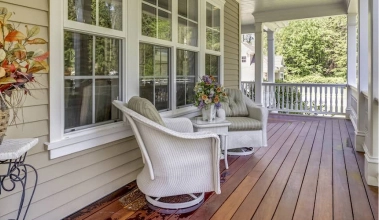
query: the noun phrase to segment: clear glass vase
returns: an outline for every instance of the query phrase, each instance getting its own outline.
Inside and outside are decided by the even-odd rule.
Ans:
[[[214,121],[215,117],[216,117],[216,113],[215,104],[207,104],[209,105],[204,105],[206,106],[202,108],[202,118],[204,121],[208,121],[210,122]]]

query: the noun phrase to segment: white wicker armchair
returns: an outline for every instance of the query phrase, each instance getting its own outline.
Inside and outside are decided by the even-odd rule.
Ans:
[[[122,111],[129,122],[141,150],[144,163],[144,167],[137,177],[137,184],[139,188],[146,196],[147,201],[157,207],[173,209],[186,208],[202,202],[205,192],[215,191],[217,194],[221,194],[220,185],[219,163],[220,153],[220,141],[218,135],[211,133],[193,133],[193,127],[191,121],[186,118],[162,119],[167,127],[161,125],[128,108],[126,103],[118,101],[113,101],[113,104]],[[167,203],[159,201],[161,197],[174,196],[188,194],[194,199],[192,201],[181,203]],[[196,193],[202,193],[195,197]],[[147,99],[138,98],[142,100]]]
[[[226,118],[230,123],[228,137],[228,155],[248,155],[254,153],[254,148],[259,147],[267,147],[267,131],[268,111],[266,108],[257,106],[253,101],[246,96],[238,89],[234,89],[226,88],[226,92],[228,96],[227,100],[221,104],[222,109],[218,109],[218,114],[225,116],[226,114]],[[238,148],[238,151],[234,150]]]

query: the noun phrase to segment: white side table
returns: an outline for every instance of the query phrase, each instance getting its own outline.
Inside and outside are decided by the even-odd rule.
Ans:
[[[192,125],[193,123],[194,131],[200,132],[198,131],[209,131],[215,133],[220,136],[221,146],[221,150],[224,150],[224,154],[222,154],[220,159],[224,159],[226,169],[228,169],[227,152],[227,144],[228,128],[231,124],[230,122],[224,119],[218,118],[211,122],[205,121],[202,120],[202,117],[196,117],[191,119]]]
[[[26,156],[28,151],[38,143],[38,138],[27,138],[23,139],[5,139],[0,146],[0,166],[7,166],[7,170],[5,174],[0,172],[0,196],[2,190],[9,192],[15,189],[18,182],[22,185],[22,194],[17,216],[16,220],[20,219],[21,212],[23,207],[25,198],[26,182],[28,178],[28,168],[35,173],[36,177],[32,193],[29,202],[28,202],[24,216],[22,219],[25,219],[33,197],[34,195],[38,180],[38,174],[36,169],[32,166],[24,163]]]

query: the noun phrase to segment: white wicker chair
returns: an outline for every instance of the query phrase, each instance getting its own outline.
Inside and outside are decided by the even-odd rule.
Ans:
[[[222,103],[221,109],[218,110],[218,114],[226,115],[226,120],[232,123],[229,127],[228,140],[227,142],[228,146],[228,155],[248,155],[254,153],[254,148],[259,147],[267,147],[267,131],[268,111],[266,108],[257,106],[254,102],[237,89],[226,88],[226,92],[228,95],[228,101]],[[237,151],[234,149],[241,149]]]
[[[186,118],[164,119],[163,120],[167,127],[161,125],[149,119],[126,107],[128,104],[118,101],[113,101],[113,104],[122,111],[129,122],[142,153],[142,157],[145,165],[137,177],[137,184],[139,188],[146,196],[147,201],[153,205],[158,207],[171,209],[186,208],[190,207],[202,202],[205,192],[215,191],[217,194],[221,194],[220,185],[219,163],[220,153],[220,138],[215,134],[211,133],[197,132],[193,133],[193,127],[191,121]],[[166,203],[158,200],[162,197],[174,196],[188,194],[194,199],[192,201],[181,203]],[[195,196],[196,193],[201,195]]]

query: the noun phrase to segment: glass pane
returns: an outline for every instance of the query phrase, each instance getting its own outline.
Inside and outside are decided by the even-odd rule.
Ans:
[[[86,79],[74,80],[68,79],[70,80],[65,80],[65,91],[64,89],[65,95],[64,94],[65,102],[65,116],[64,114],[65,122],[65,129],[73,129],[73,128],[92,124],[92,91],[93,87],[92,80]]]
[[[157,0],[142,0],[144,1],[152,4],[155,5],[157,4]]]
[[[122,0],[99,0],[99,26],[118,30],[122,30]]]
[[[159,110],[168,110],[170,106],[169,105],[169,92],[170,62],[170,52],[169,48],[163,47],[140,43],[140,96],[145,98],[151,101],[155,106]]]
[[[119,75],[120,66],[119,62],[120,58],[120,40],[116,39],[100,37],[96,37],[95,52],[96,50],[95,59],[95,75],[101,75],[110,76]]]
[[[96,25],[96,0],[68,0],[68,19],[71,20],[80,22],[88,24]]]
[[[207,54],[206,55],[206,65],[205,74],[207,75],[211,75],[215,77],[217,81],[219,80],[220,62],[220,57],[218,56]]]
[[[187,20],[182,18],[178,18],[178,42],[182,44],[187,44]]]
[[[119,111],[112,105],[112,101],[118,98],[119,94],[119,79],[98,79],[96,80],[95,91],[95,122],[97,123],[112,120],[112,121],[120,119]]]
[[[182,50],[177,50],[177,65],[176,90],[177,106],[179,107],[191,104],[193,103],[194,93],[193,88],[194,90],[195,83],[197,76],[196,53],[194,52]]]
[[[194,21],[198,21],[198,1],[196,0],[191,0],[190,2],[189,0],[188,13],[188,18]]]
[[[218,31],[213,31],[212,34],[212,49],[216,51],[220,51],[220,32]]]
[[[206,42],[207,40],[206,47],[207,49],[212,50],[219,51],[220,49],[220,9],[214,6],[209,3],[207,3],[206,20]]]
[[[171,40],[171,14],[168,13],[160,10],[158,10],[158,38],[160,39],[167,40]]]
[[[156,19],[156,8],[149,6],[145,4],[142,4],[142,35],[152,37],[156,37],[156,31],[157,29],[156,24],[157,26]]]
[[[187,18],[187,0],[178,0],[178,14],[182,16]]]
[[[194,46],[198,46],[198,24],[188,21],[188,29],[187,33],[188,45]]]
[[[89,35],[69,32],[65,30],[64,35],[64,65],[65,63],[64,72],[65,76],[87,76],[92,75],[92,58],[93,40],[93,36]]]
[[[169,11],[171,11],[171,0],[158,0],[158,6],[161,8],[165,9]]]

